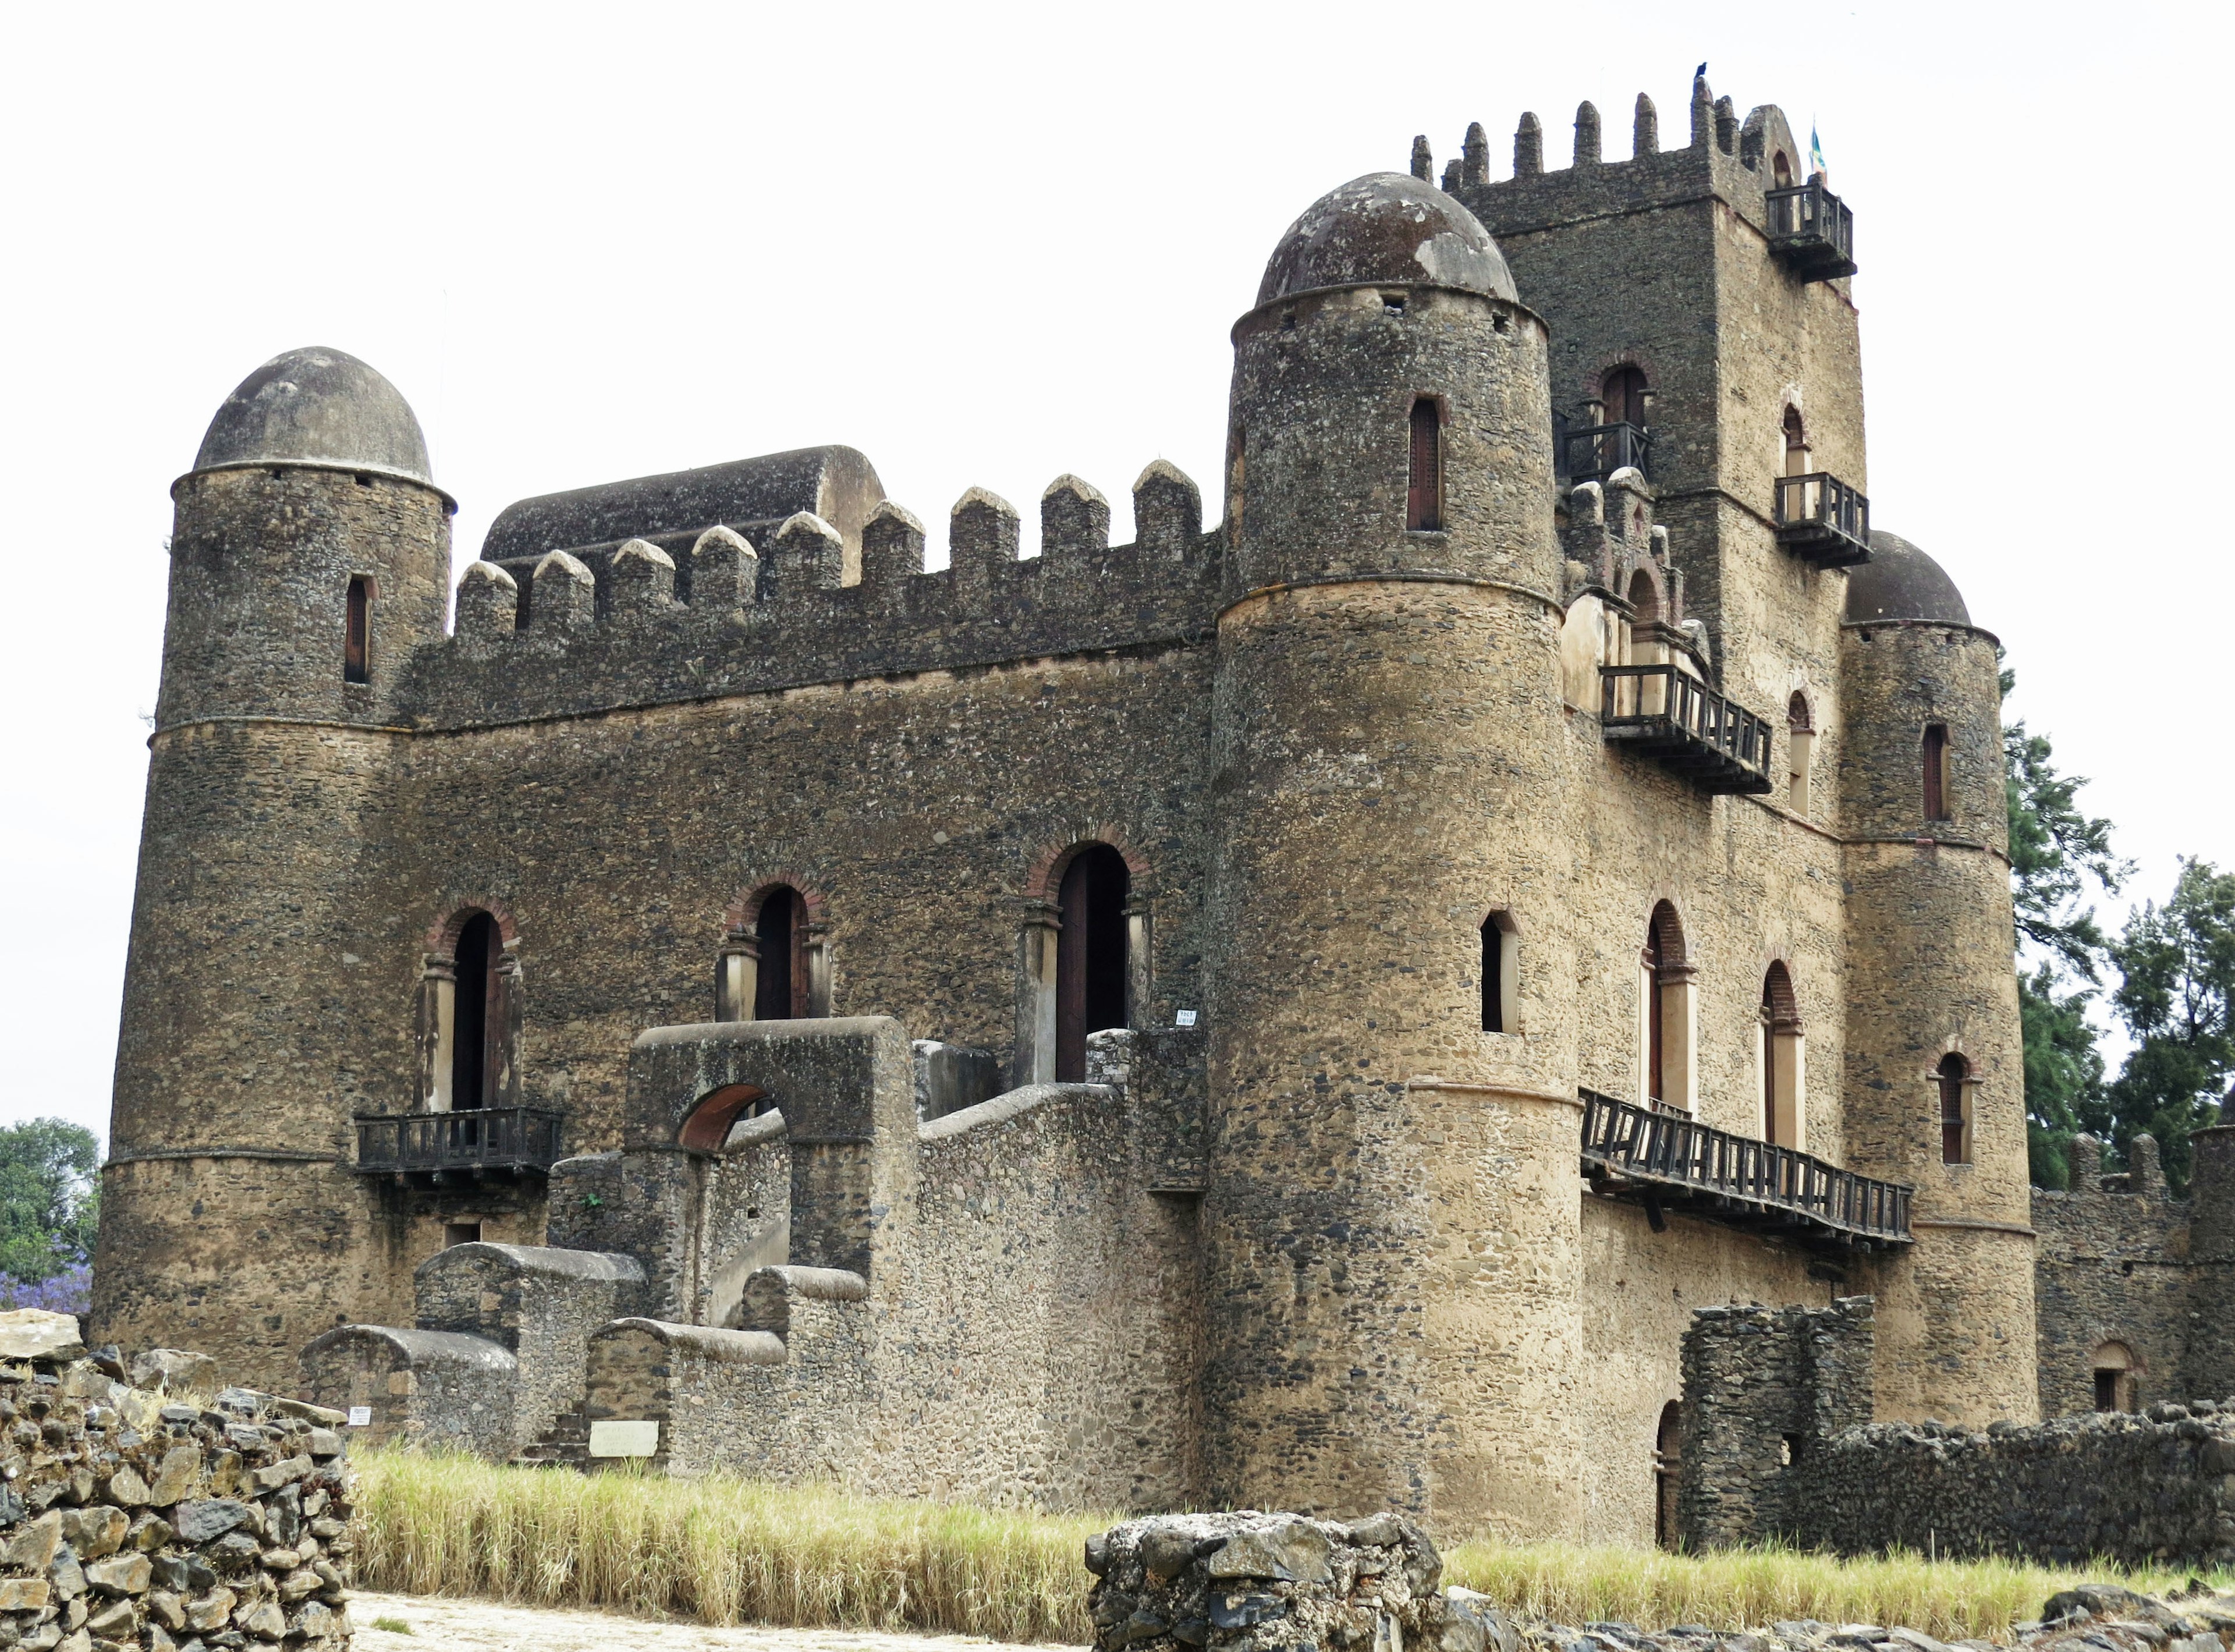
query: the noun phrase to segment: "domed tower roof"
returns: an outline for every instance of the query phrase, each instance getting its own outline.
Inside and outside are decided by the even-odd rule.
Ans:
[[[383,375],[354,357],[336,350],[314,347],[291,351],[263,364],[241,383],[220,406],[207,429],[193,468],[197,470],[267,463],[300,464],[379,473],[434,486],[421,426],[403,397]]]
[[[1406,174],[1380,173],[1355,179],[1321,197],[1289,227],[1269,259],[1258,296],[1258,305],[1314,289],[1368,285],[1441,285],[1519,302],[1506,262],[1490,234],[1461,203],[1431,185]]]
[[[1849,570],[1845,618],[1849,624],[1904,620],[1971,626],[1967,606],[1951,579],[1933,559],[1912,543],[1893,534],[1874,529],[1870,534],[1871,558]]]

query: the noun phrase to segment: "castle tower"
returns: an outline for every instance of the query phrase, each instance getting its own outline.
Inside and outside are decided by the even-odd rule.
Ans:
[[[292,1385],[296,1349],[352,1309],[364,1191],[347,1172],[349,1116],[379,1068],[408,1069],[409,1049],[372,1050],[366,1041],[410,1033],[361,967],[393,902],[355,887],[360,856],[383,838],[395,686],[411,650],[443,635],[452,501],[432,482],[418,423],[400,395],[375,370],[342,352],[311,348],[279,356],[243,382],[216,413],[191,471],[177,482],[163,667],[143,824],[95,1283],[95,1334],[131,1346],[186,1337],[248,1354],[241,1381]]]
[[[1389,1506],[1432,1512],[1452,1531],[1503,1516],[1547,1531],[1577,1509],[1580,1347],[1579,1190],[1574,1074],[1531,1069],[1533,1043],[1484,1031],[1483,928],[1493,911],[1546,877],[1559,807],[1558,561],[1550,511],[1544,323],[1521,303],[1496,244],[1458,203],[1415,178],[1378,174],[1334,190],[1298,219],[1271,256],[1255,306],[1237,322],[1229,442],[1229,567],[1213,708],[1215,832],[1208,911],[1211,1151],[1203,1208],[1208,1498],[1216,1503],[1355,1513]]]
[[[1996,639],[1972,624],[1960,593],[1929,555],[1894,534],[1871,534],[1871,560],[1849,574],[1843,646],[1848,734],[1839,771],[1852,974],[1846,1019],[1845,1146],[1852,1168],[1913,1185],[1913,1247],[1887,1262],[1879,1288],[1878,1404],[1881,1416],[1982,1423],[2001,1417],[2029,1422],[2037,1415],[2034,1270],[2021,1034],[2015,994]]]

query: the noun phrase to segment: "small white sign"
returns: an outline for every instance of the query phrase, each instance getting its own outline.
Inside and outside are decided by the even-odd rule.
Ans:
[[[369,1406],[354,1406],[348,1409],[347,1421],[349,1426],[367,1426],[372,1423],[372,1408]]]
[[[652,1457],[658,1452],[659,1426],[658,1420],[602,1420],[591,1423],[588,1454],[593,1458]]]
[[[1182,1028],[1191,1027],[1196,1025],[1197,1011],[1191,1009],[1183,1009],[1176,1012],[1176,1026]]]

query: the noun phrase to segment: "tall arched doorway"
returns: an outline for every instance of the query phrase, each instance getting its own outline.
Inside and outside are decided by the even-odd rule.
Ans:
[[[1664,1405],[1658,1421],[1654,1453],[1655,1543],[1663,1549],[1675,1549],[1679,1544],[1677,1501],[1681,1466],[1681,1403],[1672,1400]]]
[[[1083,1082],[1085,1077],[1085,1039],[1091,1032],[1127,1026],[1128,928],[1126,912],[1131,873],[1122,855],[1105,843],[1091,843],[1078,849],[1064,869],[1058,896],[1059,929],[1057,947],[1055,1081]]]
[[[487,912],[475,912],[463,923],[456,945],[449,1105],[452,1111],[476,1110],[490,1105],[500,1085],[496,1070],[502,1059],[497,1046],[502,1035],[505,1019],[497,967],[501,947],[494,919]]]

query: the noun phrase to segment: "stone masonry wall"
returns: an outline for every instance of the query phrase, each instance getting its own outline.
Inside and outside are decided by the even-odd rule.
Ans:
[[[2092,1411],[2096,1353],[2106,1343],[2118,1343],[2131,1354],[2135,1404],[2142,1406],[2187,1391],[2181,1368],[2189,1331],[2191,1203],[2173,1198],[2158,1166],[2155,1142],[2145,1135],[2133,1143],[2128,1172],[2113,1177],[2101,1173],[2100,1144],[2090,1137],[2077,1138],[2071,1148],[2069,1191],[2032,1190],[2032,1223],[2040,1236],[2035,1263],[2038,1380],[2042,1412],[2046,1418]]]

